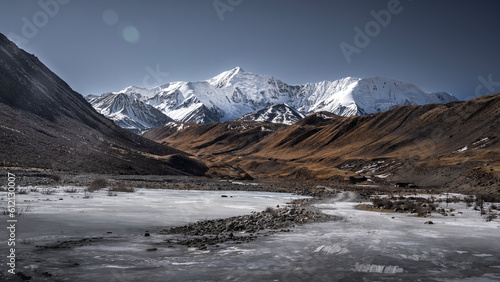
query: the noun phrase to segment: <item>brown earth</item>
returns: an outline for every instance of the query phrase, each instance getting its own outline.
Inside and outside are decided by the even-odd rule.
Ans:
[[[385,112],[362,116],[342,117],[325,112],[312,114],[296,124],[291,126],[252,122],[232,122],[195,125],[173,133],[163,134],[161,127],[146,134],[147,138],[188,152],[201,158],[212,166],[226,164],[245,171],[253,177],[260,178],[311,180],[333,180],[355,183],[369,179],[368,183],[382,183],[411,182],[423,187],[443,187],[448,190],[467,192],[487,191],[496,193],[500,192],[500,138],[500,95],[496,94],[462,102],[454,102],[443,105],[434,104],[422,106],[400,106]]]

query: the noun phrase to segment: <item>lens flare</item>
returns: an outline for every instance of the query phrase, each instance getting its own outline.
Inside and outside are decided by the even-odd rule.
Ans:
[[[124,38],[127,42],[134,43],[138,42],[140,38],[140,34],[137,28],[133,26],[127,26],[123,28],[122,33],[123,38]]]

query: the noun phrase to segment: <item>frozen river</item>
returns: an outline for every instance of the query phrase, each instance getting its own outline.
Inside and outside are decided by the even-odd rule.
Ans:
[[[95,193],[91,199],[81,199],[82,194],[57,193],[53,195],[28,194],[18,196],[25,201],[21,205],[29,205],[34,209],[19,218],[18,239],[24,243],[18,246],[18,270],[29,275],[36,272],[37,281],[175,281],[218,281],[222,280],[245,281],[363,281],[500,281],[500,221],[485,222],[476,211],[455,206],[461,213],[453,217],[436,216],[431,219],[435,224],[424,225],[429,219],[412,217],[406,214],[388,214],[357,210],[351,193],[346,192],[337,198],[316,205],[326,213],[341,216],[345,220],[299,226],[289,233],[279,233],[240,245],[228,244],[216,250],[203,251],[165,243],[169,235],[159,235],[154,232],[162,228],[201,220],[245,214],[271,206],[283,205],[296,195],[258,192],[235,192],[148,190],[141,190],[131,194],[120,193],[117,197],[106,196],[105,192]],[[58,241],[73,240],[102,236],[91,243],[66,249],[43,249],[34,247]],[[6,241],[7,233],[2,229],[0,252],[7,252]],[[145,230],[150,231],[151,236],[144,237]]]

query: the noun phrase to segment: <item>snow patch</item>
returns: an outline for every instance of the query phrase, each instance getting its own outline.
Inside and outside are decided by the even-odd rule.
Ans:
[[[405,272],[403,271],[405,270],[397,266],[390,266],[392,265],[387,266],[383,265],[365,264],[360,264],[356,263],[355,270],[359,272],[374,273],[388,273],[392,274]]]
[[[493,255],[491,254],[472,254],[473,256],[480,257],[493,257]]]
[[[314,253],[322,252],[328,254],[344,254],[349,253],[349,250],[340,246],[341,245],[332,245],[328,246],[326,245],[322,245],[315,249]]]

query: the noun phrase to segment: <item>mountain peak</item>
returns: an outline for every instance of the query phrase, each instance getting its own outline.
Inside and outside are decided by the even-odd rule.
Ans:
[[[238,67],[233,68],[231,71],[236,73],[239,72],[245,72],[241,67],[237,66]]]
[[[246,72],[240,67],[238,66],[232,69],[221,73],[221,74],[215,77],[222,76],[222,75],[228,77],[226,76],[232,77],[238,74],[239,74]]]
[[[244,73],[247,74],[241,67],[238,66],[228,71],[223,72],[215,77],[213,78],[208,80],[208,82],[218,88],[222,88],[227,86],[231,84],[231,81],[240,75]]]

